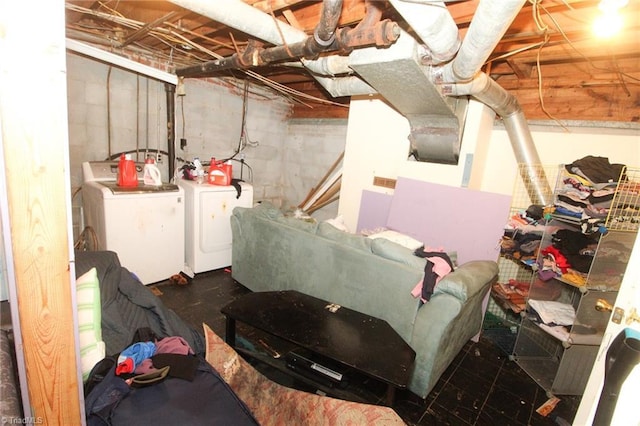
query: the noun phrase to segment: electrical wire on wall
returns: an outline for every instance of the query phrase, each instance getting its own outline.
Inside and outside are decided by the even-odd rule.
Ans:
[[[140,78],[138,74],[136,74],[136,151],[138,151],[139,147],[139,128],[140,108]]]
[[[222,162],[233,161],[237,161],[241,163],[241,173],[244,166],[248,167],[252,180],[253,174],[251,168],[245,163],[244,158],[236,159],[236,157],[242,153],[247,146],[251,147],[255,147],[259,146],[259,141],[255,141],[251,140],[248,133],[247,124],[248,97],[249,93],[249,83],[247,79],[244,80],[243,95],[243,104],[241,120],[240,134],[237,147],[233,155],[225,159],[221,160]],[[203,166],[209,163],[203,162]],[[183,125],[184,123],[184,117],[183,119]]]
[[[107,118],[107,133],[108,153],[109,158],[112,153],[111,138],[111,118],[110,95],[110,83],[112,68],[111,64],[108,68],[106,83],[106,96]]]
[[[242,111],[241,118],[240,133],[237,146],[230,157],[218,159],[221,162],[231,161],[240,163],[240,179],[244,181],[244,168],[246,167],[249,174],[248,179],[253,182],[253,170],[246,162],[243,155],[238,159],[237,157],[248,147],[255,147],[259,146],[259,142],[250,138],[247,124],[249,95],[251,92],[250,87],[250,83],[246,77],[243,81],[242,94]],[[180,98],[181,131],[181,135],[179,148],[184,151],[186,144],[186,121],[184,99],[184,90],[177,89],[179,100]],[[187,160],[177,155],[174,161],[185,164],[181,167],[176,164],[173,180],[179,178],[184,169],[191,168],[193,165]],[[199,160],[203,167],[210,166],[210,162]],[[178,146],[175,147],[177,152]],[[173,144],[177,144],[176,140]]]
[[[149,120],[150,120],[149,113],[149,95],[150,91],[149,84],[149,79],[146,79],[146,90],[145,109],[146,113],[145,120],[145,146],[148,150],[149,144],[149,129],[150,125]]]
[[[181,145],[183,140],[184,142],[185,140],[185,146],[180,145],[182,146],[179,148],[183,149],[186,145],[186,141],[185,132],[186,125],[184,109],[184,96],[179,96],[181,108],[181,116],[182,120],[181,127]]]
[[[257,147],[260,143],[257,141],[252,141],[249,137],[247,126],[248,97],[249,91],[249,84],[248,79],[244,79],[243,98],[243,105],[241,125],[241,132],[238,147],[236,151],[236,155],[244,150],[248,146],[253,147]]]
[[[259,142],[250,139],[247,127],[248,96],[249,94],[249,84],[248,79],[244,79],[243,96],[243,104],[240,135],[235,153],[228,159],[225,161],[239,161],[241,165],[241,180],[245,165],[247,167],[250,173],[250,181],[253,182],[253,172],[250,166],[247,165],[243,157],[238,160],[235,157],[242,153],[247,146],[251,147],[255,147],[259,146]]]
[[[156,148],[158,145],[158,141],[160,137],[161,130],[160,129],[160,119],[159,121],[160,114],[160,110],[159,101],[160,97],[159,90],[160,92],[159,85],[156,85],[155,96],[156,104],[155,108],[156,112],[156,117],[155,115],[156,123],[155,121],[156,127],[156,135],[155,139],[156,143]],[[146,147],[148,153],[149,146]]]
[[[253,170],[246,162],[242,153],[248,147],[255,147],[259,146],[259,141],[255,141],[250,138],[247,126],[248,104],[250,90],[248,78],[243,81],[242,109],[240,131],[237,147],[232,155],[227,158],[220,159],[219,162],[235,162],[240,163],[240,180],[244,180],[244,168],[246,167],[249,173],[249,182],[253,182]],[[184,150],[186,143],[186,122],[184,106],[184,95],[179,95],[180,101],[180,109],[182,121],[181,126],[181,141],[180,148]],[[185,170],[194,168],[193,164],[183,158],[176,156],[176,162],[186,163],[181,168],[175,167],[174,179],[179,178],[180,173]],[[210,166],[210,162],[206,161],[200,161],[200,164],[205,167]],[[241,155],[241,158],[235,158]]]

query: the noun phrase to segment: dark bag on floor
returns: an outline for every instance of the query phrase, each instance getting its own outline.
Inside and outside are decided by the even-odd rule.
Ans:
[[[198,366],[193,381],[168,376],[152,385],[143,387],[132,387],[121,377],[115,375],[115,364],[99,383],[94,386],[85,399],[85,406],[88,426],[121,425],[142,425],[146,424],[161,425],[249,425],[254,426],[259,425],[250,411],[221,377],[202,357],[198,355]]]

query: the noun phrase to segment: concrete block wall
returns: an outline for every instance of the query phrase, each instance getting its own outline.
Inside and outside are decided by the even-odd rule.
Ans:
[[[67,54],[67,81],[71,179],[71,184],[74,188],[80,186],[83,180],[81,166],[84,161],[104,160],[120,152],[140,149],[138,161],[144,162],[144,153],[146,149],[167,151],[166,110],[166,98],[164,83],[138,75],[125,70],[73,54]],[[166,177],[167,167],[165,163],[163,169]]]
[[[176,137],[178,141],[183,137],[188,141],[185,150],[177,149],[177,156],[187,161],[193,161],[197,156],[202,161],[208,161],[213,157],[220,159],[230,158],[240,149],[234,160],[244,159],[246,165],[243,169],[240,161],[232,161],[234,178],[240,178],[254,185],[254,201],[269,201],[281,207],[284,192],[282,172],[283,168],[283,153],[287,148],[287,125],[292,106],[290,101],[263,88],[249,84],[245,108],[244,83],[236,80],[220,81],[215,82],[198,79],[186,79],[185,84],[186,96],[178,98],[176,102]],[[245,128],[243,141],[242,123],[243,110],[245,110]],[[184,106],[184,122],[182,111]]]
[[[82,163],[86,161],[102,161],[120,152],[139,149],[139,155],[133,158],[143,163],[146,149],[167,151],[166,98],[164,83],[97,61],[72,53],[67,53],[67,81],[68,115],[70,154],[70,178],[73,197],[72,204],[74,240],[83,229],[81,216],[82,195],[80,190],[83,180]],[[166,154],[160,166],[165,181],[169,178]]]
[[[345,148],[347,120],[290,120],[292,102],[268,89],[249,83],[245,103],[244,81],[229,79],[186,79],[185,84],[186,96],[177,96],[175,104],[176,172],[186,163],[197,157],[204,161],[228,158],[236,154],[235,160],[245,159],[245,167],[238,161],[233,161],[234,176],[254,184],[254,201],[269,201],[285,210],[295,208],[326,173]],[[69,127],[71,179],[74,211],[74,239],[81,230],[81,207],[82,162],[106,159],[120,152],[139,149],[140,155],[136,161],[144,161],[146,149],[167,151],[166,108],[165,83],[73,53],[67,53]],[[313,216],[320,220],[336,216],[338,207],[336,202],[317,211]],[[160,167],[165,183],[170,180],[166,155],[161,157]],[[244,140],[241,142],[243,109],[245,113]],[[179,148],[182,137],[188,142],[184,149]],[[235,154],[240,146],[242,152]]]
[[[175,104],[176,170],[196,157],[208,162],[212,156],[220,159],[232,157],[240,146],[244,147],[235,160],[245,159],[246,167],[241,167],[240,161],[233,161],[234,176],[254,184],[254,201],[269,201],[285,210],[299,204],[324,175],[345,148],[347,120],[290,120],[292,101],[269,90],[249,83],[246,107],[244,140],[241,145],[244,87],[244,81],[228,79],[186,79],[185,84],[186,96],[177,96]],[[120,68],[72,53],[67,53],[70,162],[73,205],[74,240],[82,229],[81,209],[82,201],[81,187],[83,179],[81,166],[84,161],[104,160],[120,152],[140,149],[139,161],[144,161],[146,149],[167,151],[166,108],[166,95],[164,83]],[[337,213],[337,201],[313,214],[318,219],[335,217]],[[159,165],[164,182],[169,181],[167,159],[165,155]],[[185,149],[180,148],[180,138],[188,140]]]
[[[303,201],[311,189],[317,186],[322,178],[328,171],[344,150],[346,141],[347,125],[347,120],[341,119],[292,119],[288,124],[286,147],[284,151],[284,168],[283,172],[284,190],[283,208],[288,209],[293,209]],[[314,212],[312,216],[318,220],[323,220],[336,217],[338,210],[338,200]]]

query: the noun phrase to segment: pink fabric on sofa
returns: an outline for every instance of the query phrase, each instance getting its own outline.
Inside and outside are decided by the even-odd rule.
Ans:
[[[288,388],[271,381],[256,370],[241,357],[205,324],[203,324],[206,341],[206,360],[220,373],[223,378],[252,411],[256,419],[264,426],[289,424],[317,426],[378,425],[406,425],[392,408],[351,402],[313,394]]]

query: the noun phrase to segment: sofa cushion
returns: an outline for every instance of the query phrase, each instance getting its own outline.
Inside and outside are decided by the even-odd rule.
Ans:
[[[94,267],[76,279],[76,285],[77,308],[79,331],[79,338],[81,361],[81,365],[83,380],[86,380],[90,372],[94,365],[105,357],[105,345],[102,339],[101,318],[101,310],[100,289],[97,269]]]
[[[276,207],[267,201],[263,201],[251,209],[256,215],[267,218],[272,219],[276,219],[284,216],[281,210]]]
[[[398,244],[411,250],[415,250],[425,245],[418,240],[408,235],[392,230],[385,230],[380,232],[369,235],[368,238],[373,239],[383,238],[391,241]]]
[[[413,254],[413,251],[399,244],[385,238],[377,238],[372,240],[371,249],[373,253],[382,257],[399,262],[424,271],[426,260],[422,258],[418,257]]]
[[[337,242],[364,251],[371,252],[371,246],[372,240],[360,235],[352,234],[342,231],[338,229],[329,223],[323,222],[318,225],[317,234],[323,237]]]
[[[314,220],[310,220],[299,218],[292,217],[288,216],[281,216],[274,219],[276,221],[284,224],[291,227],[312,233],[316,233],[318,227],[318,223]]]
[[[449,294],[459,299],[463,302],[467,300],[469,295],[465,280],[461,279],[456,275],[454,280],[453,276],[448,279],[441,279],[436,286],[434,290],[434,294],[443,293]]]
[[[345,232],[350,232],[349,228],[345,225],[344,219],[342,215],[339,215],[339,216],[325,220],[325,222],[330,224],[336,228]]]
[[[486,286],[486,283],[492,282],[498,274],[497,262],[481,261],[471,261],[466,263],[461,267],[443,277],[435,287],[434,294],[445,293],[452,295],[464,302]]]

